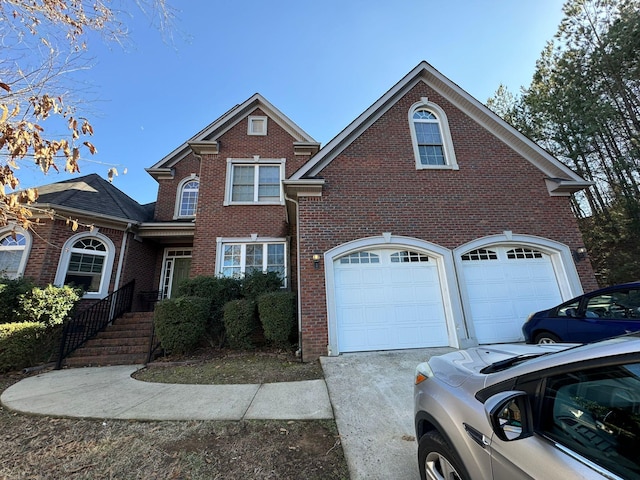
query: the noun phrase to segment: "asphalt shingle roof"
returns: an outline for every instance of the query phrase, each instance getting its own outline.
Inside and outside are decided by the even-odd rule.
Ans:
[[[142,222],[151,219],[153,214],[153,204],[141,205],[110,183],[95,173],[38,187],[38,204],[49,204],[53,207],[57,206],[71,208],[92,213]]]

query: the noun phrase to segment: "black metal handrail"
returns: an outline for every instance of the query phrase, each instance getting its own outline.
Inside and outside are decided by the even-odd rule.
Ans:
[[[74,317],[69,319],[64,323],[56,369],[60,369],[64,359],[88,340],[107,327],[112,321],[131,309],[135,282],[133,280]]]

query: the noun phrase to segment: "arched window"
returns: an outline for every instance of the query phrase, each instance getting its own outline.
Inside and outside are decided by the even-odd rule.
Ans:
[[[413,105],[409,113],[409,117],[417,169],[441,168],[458,169],[450,136],[447,119],[443,110],[436,105],[423,99],[418,103]]]
[[[191,178],[183,181],[179,188],[178,201],[176,207],[176,217],[193,217],[196,215],[199,187],[199,179],[195,178]]]
[[[102,298],[108,294],[109,284],[115,253],[115,248],[112,242],[104,235],[79,234],[73,237],[66,242],[60,261],[56,279],[56,285],[72,285],[81,287],[85,290],[84,298]]]
[[[17,231],[8,231],[0,234],[0,276],[7,278],[15,279],[23,275],[26,264],[30,242],[30,237],[27,232]]]

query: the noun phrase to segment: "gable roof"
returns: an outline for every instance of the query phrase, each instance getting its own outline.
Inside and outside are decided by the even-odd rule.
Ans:
[[[315,177],[334,159],[369,127],[393,106],[396,102],[419,82],[424,82],[475,121],[481,125],[539,169],[547,176],[546,181],[550,195],[567,195],[590,186],[592,182],[587,182],[548,152],[521,133],[484,105],[443,75],[424,60],[419,64],[371,106],[328,143],[290,178],[291,183]]]
[[[163,158],[151,167],[145,170],[153,176],[160,175],[190,153],[192,144],[208,144],[217,147],[217,141],[222,135],[257,109],[261,110],[294,138],[294,144],[302,147],[315,149],[314,154],[319,148],[319,144],[309,135],[263,97],[260,93],[256,93],[244,102],[235,106]]]
[[[96,174],[90,174],[38,187],[38,197],[34,206],[38,208],[52,208],[56,210],[65,210],[77,213],[84,213],[90,216],[101,216],[115,220],[142,222],[152,217],[153,209],[148,205],[141,205],[118,189],[111,183]]]

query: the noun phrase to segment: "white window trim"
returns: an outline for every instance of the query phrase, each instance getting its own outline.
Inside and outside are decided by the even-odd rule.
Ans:
[[[276,237],[259,237],[255,234],[250,237],[234,238],[236,237],[218,237],[216,240],[216,269],[217,275],[222,277],[223,264],[224,258],[224,253],[223,246],[231,244],[238,245],[242,245],[241,263],[240,268],[243,275],[244,273],[246,257],[245,250],[247,244],[280,244],[284,245],[284,269],[283,288],[288,285],[289,269],[289,260],[288,243],[286,238]]]
[[[199,178],[194,172],[188,177],[184,178],[179,184],[177,188],[177,192],[173,219],[195,218],[195,214],[193,215],[180,215],[180,211],[182,202],[183,189],[186,184],[194,180],[200,182]],[[196,209],[197,211],[197,204]]]
[[[246,134],[256,136],[267,136],[267,130],[268,116],[248,116],[248,130]],[[254,128],[256,121],[261,121],[263,126],[264,127],[262,131],[256,131]]]
[[[29,257],[32,244],[32,238],[31,233],[21,227],[16,226],[14,231],[24,236],[25,240],[25,244],[20,262],[18,268],[17,273],[17,277],[22,277],[26,268],[26,265]],[[11,233],[14,229],[11,226],[0,229],[0,239]]]
[[[72,247],[80,239],[89,237],[97,239],[104,243],[107,250],[98,292],[87,292],[83,295],[83,299],[100,299],[104,298],[108,295],[110,282],[116,251],[115,246],[111,240],[106,236],[98,232],[84,232],[74,235],[67,240],[63,247],[55,277],[54,285],[61,287],[64,283],[70,259]]]
[[[282,185],[282,181],[285,177],[286,158],[276,159],[263,159],[256,155],[252,159],[227,158],[227,168],[226,177],[224,206],[235,205],[284,205],[284,195]],[[248,165],[259,166],[264,165],[279,166],[280,171],[279,201],[262,202],[258,201],[244,202],[232,201],[233,175],[233,167],[236,165]],[[257,177],[257,169],[255,174]],[[257,188],[257,184],[253,187]]]
[[[450,133],[447,117],[443,109],[434,103],[429,102],[427,98],[422,98],[420,102],[413,104],[409,110],[408,118],[413,146],[416,165],[416,169],[420,170],[427,169],[442,169],[459,170]],[[414,122],[413,115],[417,109],[425,109],[430,111],[437,117],[441,133],[443,150],[445,159],[445,165],[423,165],[420,160],[420,156]]]

